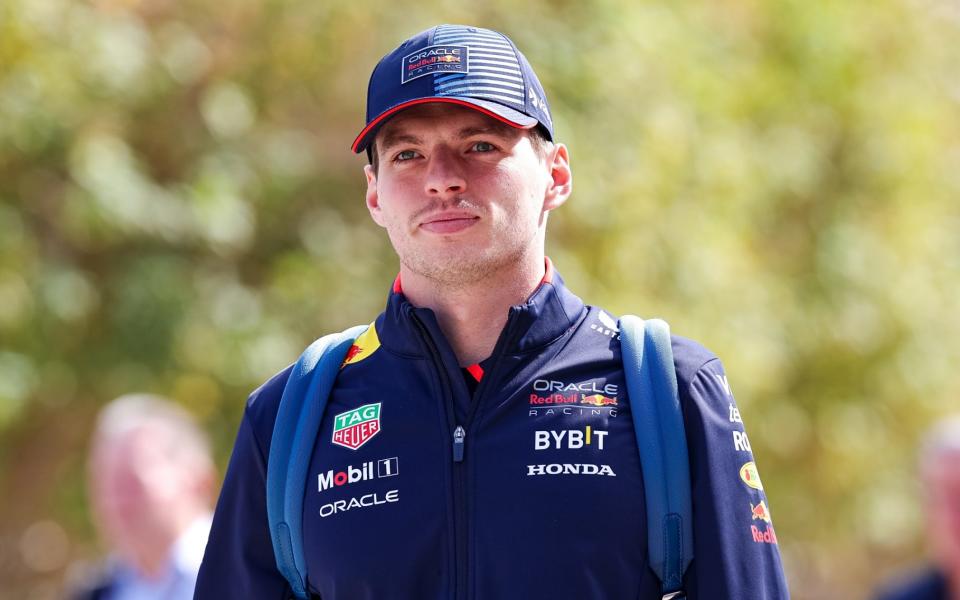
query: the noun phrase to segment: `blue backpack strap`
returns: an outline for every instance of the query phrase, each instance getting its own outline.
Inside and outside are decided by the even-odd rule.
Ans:
[[[306,349],[292,368],[281,398],[270,447],[267,469],[267,513],[277,566],[282,575],[288,580],[296,598],[308,599],[305,555],[303,549],[302,526],[302,507],[307,473],[314,445],[327,401],[335,379],[346,354],[355,339],[368,326],[357,326],[340,333],[331,334],[318,339]]]
[[[644,320],[628,314],[620,319],[620,329],[622,357],[643,475],[646,501],[648,532],[648,549],[650,565],[661,581],[664,600],[685,598],[682,588],[682,578],[693,556],[692,507],[688,453],[668,324],[660,319]]]

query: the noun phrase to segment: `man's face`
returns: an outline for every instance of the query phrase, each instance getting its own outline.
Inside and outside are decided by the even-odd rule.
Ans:
[[[98,523],[107,539],[120,554],[131,557],[149,553],[149,549],[158,545],[165,551],[165,545],[184,504],[191,501],[195,494],[193,477],[185,467],[165,455],[165,447],[169,446],[169,437],[149,427],[141,427],[125,433],[113,439],[99,441],[95,446],[91,457],[90,468],[91,495]]]
[[[452,104],[430,103],[409,108],[391,119],[377,135],[378,172],[367,166],[367,204],[374,221],[386,229],[402,264],[414,273],[447,285],[466,285],[521,260],[528,253],[542,247],[547,213],[564,202],[570,191],[570,175],[565,147],[554,145],[542,157],[535,151],[527,131],[513,128],[474,110]]]
[[[935,558],[944,568],[952,572],[960,572],[960,455],[952,451],[931,459],[924,469],[923,477],[927,495],[927,504],[928,532]]]

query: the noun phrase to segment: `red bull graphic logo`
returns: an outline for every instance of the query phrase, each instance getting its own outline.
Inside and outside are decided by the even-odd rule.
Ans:
[[[589,396],[581,395],[580,403],[599,407],[604,406],[617,406],[617,399],[608,397],[601,394],[594,394]]]
[[[764,529],[761,529],[756,526],[751,526],[751,530],[753,542],[757,543],[778,544],[777,538],[774,530],[771,525],[767,525]]]
[[[745,484],[750,487],[757,490],[764,490],[755,463],[751,461],[744,464],[740,470],[740,477]]]
[[[769,511],[765,503],[762,499],[758,504],[755,505],[751,503],[751,520],[760,520],[769,524],[772,522]]]
[[[349,364],[354,364],[368,357],[376,351],[380,346],[379,339],[374,324],[373,323],[355,340],[353,345],[349,349],[341,366],[342,368]]]
[[[380,414],[381,402],[362,406],[356,409],[339,414],[334,417],[334,423],[332,443],[354,450],[359,448],[371,439],[381,430],[380,423]]]

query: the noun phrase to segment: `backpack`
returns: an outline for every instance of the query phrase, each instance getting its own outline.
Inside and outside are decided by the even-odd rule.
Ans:
[[[660,580],[664,600],[683,600],[682,577],[693,557],[692,512],[688,455],[668,323],[658,319],[646,320],[628,314],[620,319],[621,352],[642,469],[646,497],[649,563]],[[302,508],[308,468],[328,397],[346,354],[356,339],[368,326],[357,326],[318,339],[306,349],[292,368],[281,398],[269,453],[266,490],[268,518],[277,566],[298,599],[309,599],[302,531]]]

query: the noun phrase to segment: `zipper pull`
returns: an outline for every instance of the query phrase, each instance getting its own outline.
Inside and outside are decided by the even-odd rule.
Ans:
[[[453,458],[454,462],[462,462],[464,457],[464,447],[465,431],[463,427],[458,425],[455,430],[453,436]]]

